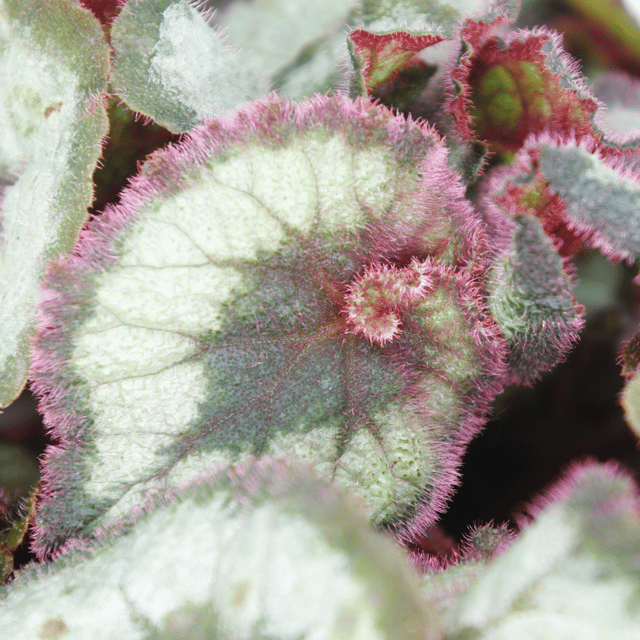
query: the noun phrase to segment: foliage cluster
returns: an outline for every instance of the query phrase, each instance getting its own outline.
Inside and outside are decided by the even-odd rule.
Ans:
[[[590,249],[617,265],[640,259],[640,81],[618,72],[590,84],[553,30],[517,27],[522,8],[517,0],[325,0],[251,0],[212,8],[186,0],[130,0],[123,2],[0,0],[0,125],[1,289],[0,402],[8,406],[29,382],[53,441],[42,458],[42,480],[20,507],[5,514],[11,525],[0,535],[0,626],[6,637],[50,640],[82,638],[361,639],[637,638],[640,634],[640,500],[633,480],[615,464],[578,463],[528,509],[534,520],[517,531],[499,523],[478,523],[452,553],[438,556],[425,546],[460,481],[461,460],[504,388],[533,384],[564,359],[580,338],[586,310],[577,299],[576,261]],[[621,400],[631,429],[640,434],[640,332],[622,346],[619,357],[626,384]],[[114,197],[142,144],[132,113],[147,118],[156,149]],[[29,530],[37,561],[14,572],[13,554]],[[632,57],[627,15],[616,5],[622,48]]]

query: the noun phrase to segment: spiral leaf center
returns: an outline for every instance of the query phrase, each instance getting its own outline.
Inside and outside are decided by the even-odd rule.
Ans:
[[[433,289],[433,280],[426,274],[426,265],[414,258],[407,267],[401,268],[394,265],[377,263],[369,266],[349,286],[343,311],[351,332],[363,335],[372,343],[383,345],[397,337],[401,332],[402,317],[407,309],[426,296]]]

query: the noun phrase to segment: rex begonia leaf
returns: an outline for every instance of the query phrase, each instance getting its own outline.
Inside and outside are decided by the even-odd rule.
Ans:
[[[629,340],[621,350],[619,354],[619,360],[622,367],[622,374],[626,379],[626,383],[620,398],[620,402],[623,408],[626,420],[638,437],[640,437],[640,376],[637,375],[640,368],[640,331]]]
[[[48,260],[72,248],[88,216],[87,211],[93,196],[92,175],[101,152],[101,141],[107,130],[107,119],[103,102],[108,70],[108,48],[99,24],[89,11],[72,2],[57,0],[45,3],[34,0],[1,0],[0,5],[0,220],[1,225],[0,262],[0,406],[6,406],[18,396],[25,384],[29,365],[29,340],[34,334],[35,310],[39,291],[38,281]]]
[[[452,640],[538,640],[572,640],[576,638],[596,638],[600,640],[633,640],[640,635],[640,574],[638,570],[638,558],[640,554],[640,504],[633,480],[612,466],[591,464],[577,467],[536,506],[534,522],[528,525],[506,552],[491,563],[445,613],[446,637]]]
[[[151,118],[174,133],[184,132],[208,118],[215,117],[266,94],[266,85],[238,51],[233,50],[214,27],[208,23],[207,16],[185,0],[129,0],[111,27],[111,42],[113,49],[112,87],[115,92],[124,99],[129,107]]]
[[[578,141],[572,139],[565,141],[542,138],[532,144],[538,151],[538,167],[551,193],[561,198],[567,228],[590,246],[598,249],[613,260],[626,260],[631,262],[640,256],[640,171],[625,158],[625,153],[602,147],[592,138],[586,137]]]
[[[500,14],[514,21],[519,13],[520,5],[519,0],[363,0],[362,17],[367,29],[379,33],[399,30],[413,33],[436,30],[447,37],[453,37],[458,26],[468,17],[478,20],[492,21]]]
[[[565,269],[564,260],[558,253],[539,220],[531,212],[524,209],[509,216],[489,198],[482,204],[497,243],[501,245],[498,250],[489,288],[489,308],[509,344],[509,372],[505,381],[514,384],[531,383],[543,372],[549,370],[563,358],[576,341],[583,322],[583,308],[576,301],[572,292],[572,277]]]
[[[405,111],[424,89],[429,79],[435,71],[435,67],[429,65],[417,54],[424,49],[444,40],[444,36],[436,34],[430,35],[415,35],[401,31],[383,34],[378,34],[363,30],[357,30],[349,34],[348,43],[356,75],[356,82],[360,94],[369,96],[390,107],[394,107],[401,111]]]
[[[121,528],[103,533],[98,542],[75,544],[46,565],[33,565],[19,572],[15,581],[0,590],[0,626],[5,637],[17,640],[37,638],[75,640],[172,640],[206,638],[225,640],[289,639],[330,640],[439,640],[441,636],[437,616],[420,595],[418,577],[398,547],[388,536],[373,531],[354,500],[300,469],[291,470],[277,464],[265,464],[201,482],[175,496],[158,496],[145,504],[145,512]]]
[[[552,239],[561,255],[570,256],[586,245],[598,249],[612,260],[633,262],[640,254],[640,173],[637,150],[611,147],[590,136],[579,138],[542,135],[529,139],[511,166],[502,167],[494,171],[484,190],[488,197],[511,215],[523,210],[529,210],[540,219],[546,232]]]
[[[611,138],[623,148],[627,149],[640,147],[640,79],[621,72],[607,72],[600,74],[593,83],[592,87],[594,94],[606,107],[597,112],[595,119],[599,130],[603,130],[607,139]]]
[[[267,454],[306,460],[321,474],[358,493],[376,524],[392,526],[406,539],[435,517],[454,487],[461,450],[483,422],[490,402],[501,387],[505,344],[486,307],[478,280],[485,272],[486,240],[480,218],[464,198],[464,187],[447,165],[447,149],[435,131],[363,99],[354,100],[320,95],[296,106],[273,96],[231,117],[198,129],[182,143],[152,156],[116,205],[90,223],[75,256],[63,259],[49,270],[42,307],[42,325],[32,374],[46,423],[61,444],[49,449],[44,465],[45,495],[38,514],[37,545],[42,555],[70,537],[116,520],[136,506],[144,493],[198,476],[201,470]]]
[[[320,2],[310,2],[306,0],[254,0],[250,2],[234,2],[218,10],[215,15],[216,22],[224,28],[234,46],[238,46],[254,66],[270,79],[273,88],[282,95],[299,100],[317,93],[336,89],[342,82],[343,76],[342,69],[348,58],[346,39],[348,28],[359,16],[360,10],[359,3],[354,0],[324,0]]]
[[[520,148],[528,135],[549,129],[567,135],[573,134],[577,136],[593,133],[592,116],[600,105],[590,94],[584,79],[578,72],[576,63],[563,51],[558,35],[543,30],[529,31],[507,31],[507,19],[501,16],[491,23],[467,21],[460,34],[465,46],[458,62],[451,74],[448,99],[442,117],[449,123],[448,130],[466,140],[483,140],[489,143],[492,149],[499,152],[511,152]]]

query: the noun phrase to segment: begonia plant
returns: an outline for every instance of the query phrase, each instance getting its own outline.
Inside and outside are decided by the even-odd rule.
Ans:
[[[7,408],[29,382],[51,441],[41,460],[41,479],[17,506],[2,493],[0,630],[15,639],[401,639],[636,638],[640,636],[640,497],[628,469],[587,459],[573,465],[527,507],[529,523],[477,522],[449,554],[437,554],[428,544],[461,480],[462,457],[487,423],[503,390],[537,385],[579,342],[587,311],[578,294],[578,262],[586,250],[599,251],[608,262],[633,265],[640,256],[640,79],[610,73],[592,85],[551,29],[518,27],[521,4],[514,0],[372,0],[311,3],[295,0],[212,3],[183,0],[0,0],[0,166],[2,331],[0,401]],[[626,386],[620,400],[631,429],[640,436],[640,333],[635,326],[618,355]],[[14,566],[14,553],[27,539],[35,558],[25,566]],[[147,120],[150,139],[133,144],[134,118]],[[155,150],[131,172],[140,148]]]

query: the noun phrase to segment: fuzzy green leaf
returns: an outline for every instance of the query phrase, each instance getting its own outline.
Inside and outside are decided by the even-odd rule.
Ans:
[[[464,187],[447,166],[447,150],[435,132],[364,100],[319,96],[295,106],[276,98],[258,102],[234,118],[198,129],[180,145],[156,154],[124,194],[121,203],[93,222],[82,240],[77,257],[52,267],[33,376],[46,420],[62,443],[49,451],[45,464],[46,494],[39,513],[39,546],[43,554],[71,536],[117,519],[135,507],[145,492],[196,477],[205,469],[268,454],[301,459],[362,497],[375,524],[393,526],[408,536],[442,509],[456,482],[460,451],[484,421],[491,399],[500,390],[505,344],[487,310],[474,274],[483,272],[487,249],[479,217],[464,198]]]
[[[626,420],[635,433],[637,437],[640,437],[640,377],[636,372],[626,383],[622,393],[620,401],[623,407]]]
[[[573,297],[570,277],[565,273],[563,262],[537,219],[532,214],[524,213],[515,217],[512,221],[505,217],[496,224],[510,230],[508,244],[496,263],[490,288],[489,303],[492,314],[508,341],[511,349],[509,359],[510,371],[509,378],[512,383],[529,383],[536,379],[541,372],[551,369],[568,351],[577,338],[578,332],[582,325],[582,310]]]
[[[14,582],[0,591],[0,627],[7,638],[30,640],[34,638],[160,640],[203,637],[225,640],[283,639],[370,640],[437,640],[441,637],[435,612],[422,603],[417,576],[391,538],[372,531],[356,502],[302,470],[290,470],[279,464],[265,464],[206,482],[170,498],[157,498],[145,505],[148,513],[119,529],[108,533],[89,549],[70,550],[51,563],[22,570]]]
[[[35,308],[39,293],[38,282],[49,259],[72,248],[87,217],[87,209],[93,198],[92,175],[101,151],[101,141],[107,130],[107,119],[103,103],[108,63],[108,48],[98,21],[77,3],[60,0],[43,3],[36,0],[3,0],[0,4],[0,205],[1,209],[0,274],[0,406],[5,406],[18,396],[25,383],[29,366],[29,340],[34,334]]]
[[[566,208],[566,216],[570,228],[588,238],[588,243],[614,259],[636,260],[640,255],[640,178],[636,172],[628,170],[622,157],[606,159],[588,140],[578,143],[571,141],[565,143],[542,140],[539,144],[540,151],[539,160],[540,171],[548,183],[551,192],[561,197]]]
[[[151,118],[174,133],[184,132],[208,118],[212,118],[266,94],[266,85],[239,52],[233,50],[203,14],[186,0],[129,0],[111,28],[111,43],[114,50],[112,80],[114,91],[122,97],[131,108]]]
[[[587,465],[575,470],[541,502],[546,505],[505,554],[493,561],[446,614],[447,637],[456,640],[497,640],[518,639],[572,640],[576,638],[597,638],[601,640],[633,640],[640,635],[640,575],[638,571],[638,559],[640,552],[640,505],[633,480],[616,470],[605,466]]]
[[[379,33],[387,33],[398,30],[411,32],[415,35],[423,33],[431,33],[435,28],[440,33],[448,37],[453,37],[458,26],[467,18],[472,17],[479,20],[492,21],[499,15],[507,16],[514,21],[518,15],[520,2],[513,0],[364,0],[362,12],[367,30]]]
[[[215,16],[216,22],[225,28],[231,42],[242,50],[255,67],[271,80],[273,88],[289,98],[299,100],[317,93],[336,89],[342,80],[341,69],[347,58],[346,29],[359,17],[359,4],[354,0],[324,0],[320,2],[309,2],[305,0],[253,0],[230,3],[227,9],[220,9]]]

